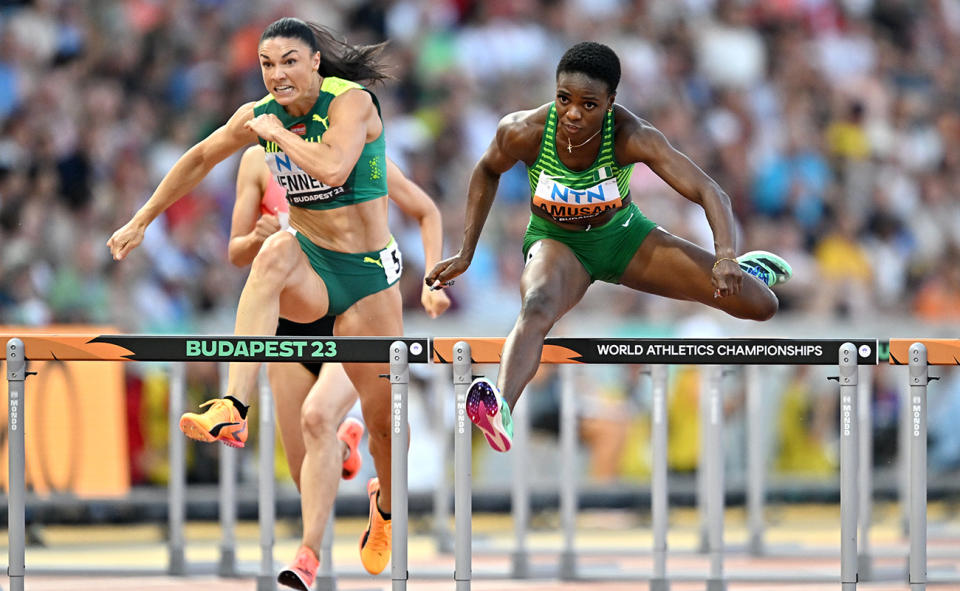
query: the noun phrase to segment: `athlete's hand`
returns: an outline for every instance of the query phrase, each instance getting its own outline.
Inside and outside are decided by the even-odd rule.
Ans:
[[[285,129],[279,118],[272,114],[267,113],[256,117],[245,123],[244,128],[251,130],[266,141],[275,141],[277,132]]]
[[[281,230],[281,225],[277,216],[270,214],[263,214],[257,221],[255,226],[252,232],[256,240],[263,242],[271,235]]]
[[[428,315],[432,318],[436,318],[445,312],[451,306],[451,301],[445,292],[441,290],[431,289],[428,285],[424,285],[422,289],[421,298],[421,303]]]
[[[136,220],[132,218],[127,224],[116,230],[106,244],[110,249],[113,259],[118,261],[124,259],[126,255],[142,242],[145,230],[145,226]]]
[[[463,273],[469,267],[470,261],[459,254],[443,260],[436,264],[425,279],[426,286],[435,290],[439,290],[450,285],[453,279]]]
[[[741,290],[743,278],[743,273],[738,264],[734,259],[728,258],[722,258],[715,262],[712,271],[712,284],[715,290],[714,297],[719,298],[738,294]]]

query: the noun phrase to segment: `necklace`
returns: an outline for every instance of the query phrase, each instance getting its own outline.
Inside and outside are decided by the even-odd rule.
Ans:
[[[585,141],[577,145],[573,145],[570,140],[569,135],[567,135],[568,144],[567,149],[568,149],[568,153],[572,153],[573,149],[581,147],[588,143],[598,135],[602,131],[603,127],[599,129]]]

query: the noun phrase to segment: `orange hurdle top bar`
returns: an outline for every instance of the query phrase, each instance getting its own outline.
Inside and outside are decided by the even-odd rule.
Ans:
[[[909,347],[915,343],[922,343],[927,348],[927,365],[960,365],[960,339],[922,338],[907,339],[903,338],[890,339],[889,362],[894,365],[909,365]]]
[[[770,339],[633,339],[547,338],[540,358],[542,363],[623,364],[694,364],[769,365],[835,365],[839,363],[840,347],[847,342],[853,343],[857,349],[857,364],[862,365],[876,365],[878,361],[878,341],[874,339],[830,339],[826,340]],[[439,363],[451,363],[454,345],[461,340],[470,345],[472,363],[499,363],[505,338],[433,338],[433,361]]]

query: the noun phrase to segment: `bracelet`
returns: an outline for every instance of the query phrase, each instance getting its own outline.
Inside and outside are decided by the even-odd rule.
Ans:
[[[713,270],[715,270],[717,265],[721,262],[725,260],[731,261],[735,263],[735,264],[739,264],[739,263],[736,259],[728,257],[722,257],[718,259],[715,262],[713,266]]]

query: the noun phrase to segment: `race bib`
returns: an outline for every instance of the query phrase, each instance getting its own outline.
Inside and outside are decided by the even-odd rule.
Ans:
[[[541,171],[532,203],[556,220],[561,222],[593,218],[609,210],[617,209],[622,206],[622,198],[615,176],[600,180],[595,185],[582,189],[572,189],[557,181],[557,177],[549,175]]]
[[[335,199],[346,192],[343,186],[332,187],[315,179],[298,166],[289,156],[282,152],[267,152],[266,157],[266,162],[272,174],[280,186],[285,189],[287,201],[293,205],[303,205],[312,203],[325,202]]]
[[[392,240],[386,248],[379,252],[379,258],[387,280],[391,284],[398,280],[402,272],[402,255],[396,240]]]

